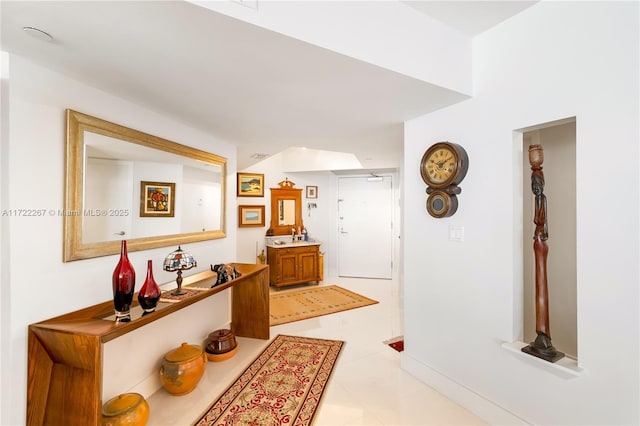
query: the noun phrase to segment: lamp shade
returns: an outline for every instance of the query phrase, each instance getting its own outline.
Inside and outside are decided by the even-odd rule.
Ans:
[[[179,245],[178,249],[170,253],[165,259],[163,265],[163,270],[171,272],[181,270],[186,270],[191,268],[197,266],[197,264],[194,258],[191,254],[187,252],[182,250]]]

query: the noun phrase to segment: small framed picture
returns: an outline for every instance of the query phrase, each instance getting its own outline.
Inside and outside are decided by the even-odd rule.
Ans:
[[[265,227],[265,205],[239,205],[239,217],[238,221],[239,227]]]
[[[318,187],[316,186],[306,186],[306,198],[311,199],[316,199],[317,197]]]
[[[140,198],[140,217],[175,217],[175,183],[141,181]]]
[[[246,173],[237,173],[237,196],[248,197],[264,197],[264,174]]]

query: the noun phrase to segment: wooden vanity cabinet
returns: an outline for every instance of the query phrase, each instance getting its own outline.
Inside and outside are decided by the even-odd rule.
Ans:
[[[240,273],[240,277],[210,289],[217,275],[209,270],[184,278],[184,287],[194,286],[206,289],[186,299],[173,303],[160,304],[154,313],[122,323],[104,319],[113,315],[113,302],[109,301],[31,325],[28,331],[27,425],[101,425],[103,362],[103,345],[107,342],[122,336],[195,303],[227,289],[231,289],[231,328],[236,336],[263,339],[270,339],[269,309],[268,267],[264,265],[244,264],[234,264]],[[134,297],[133,307],[137,307],[137,298]]]
[[[292,245],[287,245],[283,247],[277,247],[267,246],[267,260],[270,271],[270,286],[279,287],[315,281],[318,284],[320,280],[319,259],[319,244],[298,246]]]

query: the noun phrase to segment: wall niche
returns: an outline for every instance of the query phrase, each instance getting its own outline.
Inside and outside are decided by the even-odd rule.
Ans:
[[[547,212],[549,235],[548,243],[547,276],[548,280],[550,332],[554,347],[570,358],[577,359],[577,308],[576,247],[576,122],[574,118],[527,128],[523,133],[522,162],[523,180],[523,341],[529,343],[534,341],[536,337],[535,292],[535,270],[533,246],[534,222],[534,199],[531,187],[531,168],[528,157],[528,147],[533,144],[542,145],[544,152],[543,172],[545,180],[544,193],[548,199]]]

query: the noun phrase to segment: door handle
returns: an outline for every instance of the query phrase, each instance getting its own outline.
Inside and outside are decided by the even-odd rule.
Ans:
[[[114,235],[118,235],[122,236],[126,234],[125,233],[124,231],[122,231],[114,233]]]

